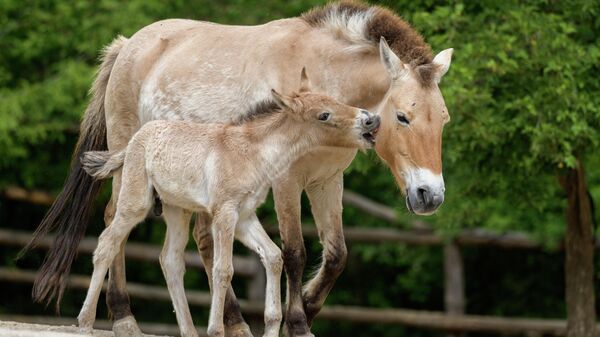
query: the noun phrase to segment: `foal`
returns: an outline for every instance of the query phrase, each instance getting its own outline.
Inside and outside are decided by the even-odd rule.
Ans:
[[[212,285],[212,300],[207,333],[211,336],[224,336],[223,316],[225,296],[233,275],[232,256],[234,236],[259,255],[267,271],[267,284],[265,310],[265,336],[278,337],[281,319],[280,276],[282,269],[281,252],[264,231],[255,214],[256,208],[263,202],[274,179],[303,154],[319,146],[366,148],[373,146],[372,135],[379,125],[379,118],[366,111],[344,105],[328,97],[308,91],[308,81],[303,70],[301,91],[293,96],[283,96],[272,90],[273,106],[263,104],[261,114],[256,111],[238,124],[201,124],[178,121],[155,121],[145,124],[134,136],[125,149],[117,153],[99,152],[87,152],[82,159],[86,171],[97,179],[106,178],[123,165],[123,181],[113,222],[101,234],[94,256],[94,269],[88,293],[78,318],[80,327],[86,332],[92,329],[98,299],[105,275],[119,248],[133,228],[146,217],[153,204],[153,197],[156,192],[163,203],[163,213],[167,226],[166,238],[160,261],[173,304],[182,336],[197,336],[185,296],[183,285],[184,264],[183,255],[188,238],[191,212],[204,211],[212,216],[212,230],[215,240]]]

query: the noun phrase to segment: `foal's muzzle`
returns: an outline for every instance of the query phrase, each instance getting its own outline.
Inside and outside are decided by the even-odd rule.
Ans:
[[[380,116],[373,114],[366,110],[361,110],[361,118],[362,136],[371,146],[375,144],[375,135],[380,125]]]

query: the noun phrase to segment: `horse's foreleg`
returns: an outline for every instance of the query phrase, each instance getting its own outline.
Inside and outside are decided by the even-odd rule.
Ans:
[[[178,324],[182,337],[197,337],[198,333],[194,327],[191,315],[185,293],[184,286],[185,263],[184,259],[185,249],[189,236],[189,225],[191,213],[180,208],[167,205],[164,205],[163,212],[163,216],[167,225],[167,231],[164,246],[160,256],[160,263],[175,311]]]
[[[273,185],[273,193],[282,243],[284,266],[287,278],[287,290],[285,314],[284,335],[288,337],[297,336],[312,336],[309,329],[303,307],[302,296],[302,278],[306,260],[306,253],[302,236],[300,215],[301,209],[300,200],[302,188],[297,182],[292,175],[288,175]]]
[[[264,333],[263,337],[279,337],[280,326],[282,318],[281,301],[280,286],[283,263],[281,250],[270,238],[255,215],[242,222],[239,223],[236,229],[236,238],[259,255],[266,271],[266,289],[264,319],[265,325]]]
[[[212,220],[209,213],[201,212],[197,214],[193,232],[193,236],[202,259],[211,289],[212,289],[212,271],[214,259],[214,243],[211,230]],[[225,302],[224,316],[225,334],[226,337],[248,337],[252,336],[249,326],[244,320],[241,313],[239,304],[231,285],[227,290]]]
[[[231,282],[233,275],[233,260],[232,262],[233,250],[234,232],[238,219],[237,208],[229,206],[224,206],[215,212],[212,228],[215,240],[214,245],[214,265],[212,271],[212,296],[207,333],[210,337],[223,337],[225,332],[224,329],[224,313],[225,299],[227,291],[231,286]]]
[[[107,306],[114,321],[113,326],[113,331],[116,337],[127,337],[131,336],[136,337],[141,336],[142,334],[132,313],[130,307],[130,302],[126,287],[125,258],[124,251],[125,241],[118,247],[118,251],[109,271],[108,288],[107,287],[106,300]],[[107,227],[112,223],[115,213],[118,196],[121,184],[121,172],[116,172],[113,177],[112,186],[112,196],[105,210],[104,220]]]
[[[302,297],[309,327],[314,318],[320,310],[336,280],[345,267],[347,256],[347,251],[344,239],[342,224],[342,209],[343,175],[340,173],[324,183],[307,187],[306,191],[310,201],[313,214],[323,248],[322,263],[315,277],[306,284]]]

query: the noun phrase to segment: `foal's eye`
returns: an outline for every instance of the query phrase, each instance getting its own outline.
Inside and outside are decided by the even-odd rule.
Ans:
[[[327,121],[331,118],[331,114],[328,112],[324,112],[320,114],[319,113],[318,120],[321,121]]]
[[[403,112],[397,112],[397,119],[400,124],[404,126],[408,126],[410,124],[409,120],[408,120]]]

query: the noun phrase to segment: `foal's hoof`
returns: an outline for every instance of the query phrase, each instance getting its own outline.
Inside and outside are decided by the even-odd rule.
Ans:
[[[79,324],[79,325],[78,329],[80,334],[85,335],[92,335],[93,333],[93,328],[94,327],[90,326]]]
[[[80,314],[78,317],[78,327],[79,333],[86,335],[91,335],[93,332],[93,328],[94,318],[89,318],[84,315]]]
[[[132,316],[128,316],[114,322],[112,329],[115,337],[143,337],[142,333],[134,317]]]
[[[225,337],[253,337],[253,336],[249,327],[247,323],[243,322],[230,326],[226,326],[225,329]]]

